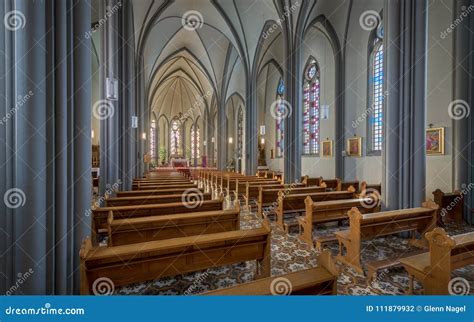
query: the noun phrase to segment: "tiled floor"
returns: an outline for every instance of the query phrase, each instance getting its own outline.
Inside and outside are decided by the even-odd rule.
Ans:
[[[223,288],[253,280],[255,269],[255,261],[210,269],[181,276],[163,278],[144,283],[129,285],[115,290],[116,295],[190,295],[202,293],[211,290]],[[317,266],[317,253],[306,244],[297,238],[297,231],[291,231],[287,234],[272,224],[272,277],[287,273]],[[377,277],[369,284],[365,276],[360,275],[350,268],[344,266],[338,281],[338,294],[356,295],[397,294],[404,294],[408,287],[408,274],[401,268],[388,270],[379,273]],[[413,250],[408,244],[407,240],[396,236],[391,236],[362,243],[362,263],[400,255]],[[241,212],[241,229],[248,229],[259,226],[260,222],[254,215],[247,212]],[[454,272],[455,276],[462,277],[469,281],[471,293],[474,293],[474,266],[469,266]],[[343,228],[332,225],[332,227],[319,227],[314,231],[313,236],[325,235],[331,232]],[[449,227],[448,231],[453,234],[469,231],[474,231],[474,227]],[[338,250],[337,243],[326,244],[335,256]],[[415,293],[421,293],[421,286],[415,282]]]

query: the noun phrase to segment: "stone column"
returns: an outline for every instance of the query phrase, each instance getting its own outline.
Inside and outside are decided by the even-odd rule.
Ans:
[[[400,209],[419,206],[425,198],[426,170],[425,138],[426,100],[427,27],[427,0],[385,0],[384,17],[385,39],[384,37],[386,87],[388,94],[385,108],[386,112],[385,117],[383,158],[385,166],[383,178],[383,194],[386,209]]]

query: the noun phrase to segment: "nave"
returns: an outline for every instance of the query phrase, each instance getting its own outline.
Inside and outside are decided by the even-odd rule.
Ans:
[[[0,291],[8,295],[157,295],[292,294],[465,295],[474,293],[474,120],[472,110],[474,103],[474,0],[81,0],[59,1],[3,0],[0,13],[0,117]]]

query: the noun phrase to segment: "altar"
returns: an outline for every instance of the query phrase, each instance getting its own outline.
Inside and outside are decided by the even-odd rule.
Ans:
[[[185,168],[189,167],[188,160],[184,158],[172,158],[171,161],[171,166],[175,168]]]

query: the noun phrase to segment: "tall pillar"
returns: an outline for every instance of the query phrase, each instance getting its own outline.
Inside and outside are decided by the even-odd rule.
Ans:
[[[384,13],[384,22],[385,36],[384,40],[385,56],[386,89],[388,93],[385,106],[386,112],[385,117],[383,158],[385,166],[383,177],[383,192],[386,209],[400,209],[419,206],[425,198],[426,160],[425,150],[426,88],[427,38],[427,0],[385,0]]]
[[[89,0],[74,2],[65,2],[17,0],[14,7],[19,18],[25,20],[17,30],[6,30],[3,23],[0,31],[5,37],[5,52],[11,54],[9,68],[3,86],[10,117],[6,123],[6,133],[0,130],[5,143],[5,157],[10,162],[0,164],[0,176],[7,179],[2,184],[2,195],[8,202],[0,202],[0,212],[9,218],[1,221],[0,231],[8,236],[6,244],[2,244],[2,256],[1,293],[10,292],[14,294],[71,294],[79,291],[79,251],[83,238],[90,233],[90,218],[87,211],[91,206],[91,177],[91,41],[84,36],[90,31],[91,16]],[[31,276],[18,289],[12,290],[18,278],[28,272]],[[8,1],[6,8],[13,10],[12,2]]]
[[[245,173],[248,175],[255,175],[257,171],[258,165],[258,127],[257,120],[258,116],[257,105],[257,77],[255,71],[251,76],[246,76],[246,97],[245,128],[245,157]]]
[[[217,156],[217,168],[222,171],[226,170],[227,164],[227,119],[225,101],[225,97],[223,94],[218,101],[217,120],[217,136],[215,139],[215,144],[217,144],[218,153]]]
[[[302,151],[302,133],[301,112],[302,82],[301,59],[301,53],[302,39],[298,35],[294,41],[292,35],[287,35],[285,43],[286,61],[286,67],[284,71],[285,87],[286,87],[285,98],[288,103],[287,107],[289,110],[284,113],[288,115],[283,121],[285,123],[284,136],[284,177],[286,183],[292,183],[301,179],[302,167],[301,159]]]

